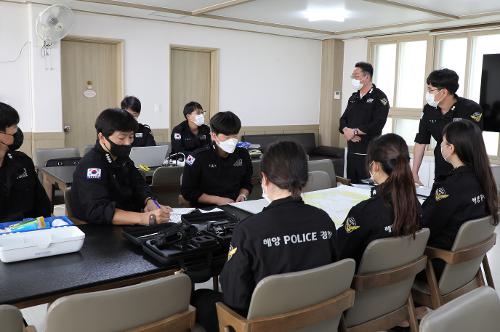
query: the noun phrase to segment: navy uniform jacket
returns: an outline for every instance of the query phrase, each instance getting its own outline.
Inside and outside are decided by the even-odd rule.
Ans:
[[[386,122],[390,106],[386,95],[374,85],[362,99],[359,91],[354,92],[348,101],[346,109],[340,118],[339,129],[341,134],[344,127],[357,128],[367,135],[361,135],[361,141],[356,143],[351,141],[348,142],[348,149],[349,153],[353,153],[366,154],[368,145],[373,139],[381,134]]]
[[[359,266],[362,256],[369,243],[377,239],[392,237],[392,226],[394,222],[394,215],[390,197],[384,198],[382,194],[376,194],[367,200],[361,202],[352,208],[342,226],[337,231],[337,239],[339,259],[351,258],[355,259],[357,266]],[[421,214],[421,207],[417,200],[419,214]]]
[[[71,189],[71,207],[76,217],[90,223],[107,224],[111,224],[116,208],[128,211],[141,212],[145,205],[145,199],[152,196],[150,189],[141,175],[129,158],[113,161],[110,154],[103,150],[98,142],[96,146],[87,153],[81,160],[77,167],[73,176],[73,183]]]
[[[337,261],[337,256],[335,246],[335,225],[326,212],[317,208],[305,204],[301,198],[290,197],[274,201],[260,213],[250,217],[239,223],[235,229],[232,238],[227,260],[220,275],[224,301],[228,306],[246,315],[252,294],[258,282],[264,278],[271,275],[300,271],[325,265]]]
[[[236,200],[239,195],[240,189],[244,188],[250,191],[252,190],[251,180],[253,171],[251,160],[247,150],[242,148],[236,148],[235,151],[226,158],[218,156],[215,145],[200,149],[187,156],[183,174],[181,192],[184,198],[189,201],[195,206],[202,206],[198,201],[199,197],[204,193],[210,195],[214,195],[228,198]]]
[[[211,145],[210,129],[207,125],[203,125],[198,128],[198,134],[194,135],[189,127],[187,119],[178,125],[172,130],[171,139],[172,149],[172,153],[176,153],[181,152],[186,154],[194,151],[200,148]]]
[[[140,124],[139,122],[136,132],[135,131],[134,141],[132,145],[133,147],[137,147],[156,146],[156,143],[154,137],[150,128],[148,125]]]
[[[464,166],[453,170],[449,175],[439,178],[434,185],[430,195],[423,204],[423,227],[430,228],[430,237],[428,243],[429,246],[450,250],[453,244],[459,229],[464,222],[489,215],[485,194],[476,176],[469,167]]]
[[[44,189],[39,181],[33,162],[27,155],[19,151],[7,152],[4,159],[4,163],[0,168],[0,221],[17,221],[22,219],[42,216],[47,217],[52,215],[53,207]]]
[[[436,108],[426,104],[424,107],[422,117],[419,124],[419,131],[415,138],[415,143],[424,144],[430,144],[431,137],[435,139],[437,144],[434,150],[435,162],[435,178],[448,174],[452,170],[452,166],[444,160],[441,154],[440,145],[442,141],[443,131],[444,127],[449,123],[458,119],[467,119],[478,124],[481,129],[483,128],[482,109],[480,105],[473,101],[465,98],[457,97],[457,101],[446,114],[442,114],[439,106]]]

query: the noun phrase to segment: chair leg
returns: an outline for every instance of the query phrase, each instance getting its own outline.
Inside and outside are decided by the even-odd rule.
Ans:
[[[495,289],[491,271],[488,259],[486,253],[485,255],[482,262],[486,279],[487,281],[488,286],[494,289]]]
[[[416,316],[415,309],[411,293],[411,291],[407,301],[408,317],[409,325],[410,323],[410,328],[411,332],[418,332],[418,324]]]
[[[476,279],[479,287],[481,287],[485,286],[485,280],[484,282],[483,272],[481,268],[482,267],[480,267],[476,276]]]
[[[344,316],[342,313],[340,320],[338,330],[338,332],[347,332],[347,328],[345,324]]]
[[[213,290],[217,292],[219,291],[219,283],[218,276],[213,276]]]
[[[427,281],[430,293],[432,309],[436,309],[441,306],[441,297],[438,284],[433,267],[431,260],[427,261],[426,273]]]

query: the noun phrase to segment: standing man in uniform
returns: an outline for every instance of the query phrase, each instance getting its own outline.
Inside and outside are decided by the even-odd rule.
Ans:
[[[181,190],[182,196],[194,206],[223,205],[246,200],[252,189],[251,179],[253,171],[251,160],[247,150],[236,146],[238,141],[237,136],[241,127],[240,119],[233,112],[219,112],[210,120],[211,130],[211,137],[213,144],[195,151],[186,158],[186,164],[184,169]]]
[[[172,131],[171,138],[172,150],[172,154],[177,153],[182,153],[187,154],[205,146],[209,146],[211,142],[210,135],[210,128],[205,124],[204,111],[200,103],[193,101],[186,104],[183,110],[184,115],[186,120],[177,125]]]
[[[134,142],[132,144],[133,147],[137,147],[156,146],[155,140],[151,130],[149,126],[144,124],[139,123],[135,134]],[[122,100],[121,105],[121,109],[125,110],[131,114],[137,121],[141,111],[141,103],[139,99],[133,96],[127,96]]]
[[[356,90],[349,99],[346,109],[340,119],[339,131],[343,134],[348,143],[347,170],[347,178],[351,179],[352,183],[359,183],[364,179],[369,177],[366,165],[366,154],[369,143],[376,137],[380,135],[386,122],[390,106],[386,95],[372,83],[373,72],[373,68],[371,64],[364,62],[357,62],[351,77],[353,86]]]
[[[102,224],[131,225],[151,225],[169,220],[171,209],[160,205],[155,201],[149,187],[129,157],[137,123],[131,114],[121,109],[105,109],[98,117],[95,124],[97,135],[96,145],[82,158],[74,173],[71,191],[71,207],[76,217],[89,223]]]
[[[422,185],[418,175],[425,151],[431,137],[435,139],[437,143],[434,150],[435,162],[435,179],[441,176],[445,176],[453,170],[452,165],[446,162],[443,158],[440,147],[443,137],[443,129],[449,123],[461,119],[468,119],[475,123],[482,129],[483,125],[482,120],[482,109],[480,105],[471,100],[460,97],[456,95],[459,85],[459,77],[455,71],[448,69],[442,69],[431,72],[427,78],[427,89],[426,98],[427,104],[424,106],[423,113],[419,126],[419,131],[416,136],[413,154],[413,162],[412,173],[416,184]]]
[[[44,189],[40,183],[34,167],[33,161],[24,153],[17,151],[23,143],[23,134],[20,128],[17,126],[20,120],[18,112],[10,106],[0,102],[0,222],[11,221],[17,221],[27,218],[43,216],[47,217],[52,215],[53,207]]]

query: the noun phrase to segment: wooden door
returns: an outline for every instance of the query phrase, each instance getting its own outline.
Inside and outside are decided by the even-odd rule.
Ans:
[[[122,97],[122,84],[121,47],[119,43],[82,41],[78,40],[63,40],[61,46],[62,88],[63,123],[65,134],[65,147],[80,147],[95,143],[96,138],[95,121],[100,112],[107,108],[119,107],[119,103]]]

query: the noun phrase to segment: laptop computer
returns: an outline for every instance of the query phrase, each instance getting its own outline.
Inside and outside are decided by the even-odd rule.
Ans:
[[[137,168],[141,164],[151,167],[156,167],[162,165],[167,155],[169,146],[167,145],[161,145],[159,146],[137,147],[133,147],[130,154],[130,158],[134,163]]]

